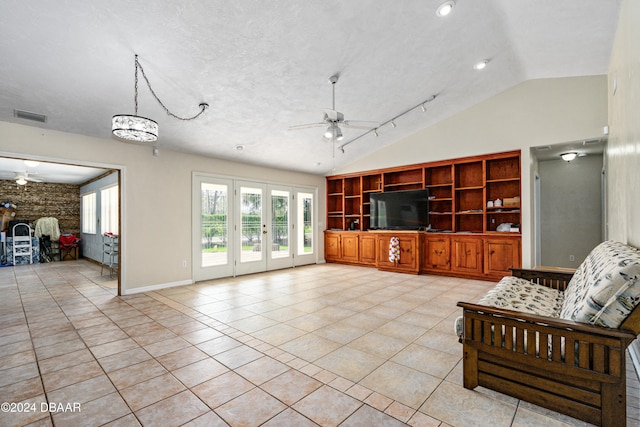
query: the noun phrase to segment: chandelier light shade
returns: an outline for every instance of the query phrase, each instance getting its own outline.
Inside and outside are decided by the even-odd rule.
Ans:
[[[158,124],[154,121],[150,119],[135,115],[122,114],[118,115],[114,115],[112,119],[112,133],[118,138],[130,141],[146,143],[147,142],[155,142],[158,138]]]
[[[112,116],[112,134],[122,140],[143,143],[155,142],[158,138],[159,127],[156,121],[145,117],[138,116],[138,70],[140,72],[154,98],[162,107],[168,115],[180,120],[186,121],[193,120],[200,116],[209,106],[207,103],[199,103],[200,112],[191,117],[182,118],[172,113],[162,102],[158,97],[152,88],[148,79],[138,59],[138,55],[135,55],[135,74],[134,97],[134,114],[120,114]]]

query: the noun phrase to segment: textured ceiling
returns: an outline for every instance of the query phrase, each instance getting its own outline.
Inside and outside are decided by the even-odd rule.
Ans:
[[[0,120],[110,139],[110,119],[116,113],[134,113],[134,53],[138,55],[156,94],[173,113],[186,117],[197,113],[199,102],[207,102],[211,107],[196,121],[180,121],[167,116],[140,80],[139,115],[154,118],[161,128],[157,147],[196,154],[320,174],[325,174],[437,122],[528,79],[606,74],[619,10],[619,0],[458,1],[452,14],[442,19],[434,13],[441,0],[257,1],[147,1],[115,0],[100,2],[85,1],[1,0],[0,7]],[[344,153],[322,139],[323,127],[289,131],[290,126],[322,121],[324,108],[332,107],[330,75],[341,75],[336,87],[336,108],[349,120],[364,120],[384,123],[435,94],[439,95],[423,113],[419,107],[396,120],[398,127],[381,126],[378,138],[371,133],[345,146]],[[43,114],[48,118],[44,125],[13,117],[14,109]],[[344,128],[344,144],[361,135],[364,130]],[[484,71],[475,71],[472,64],[483,59],[491,60]]]

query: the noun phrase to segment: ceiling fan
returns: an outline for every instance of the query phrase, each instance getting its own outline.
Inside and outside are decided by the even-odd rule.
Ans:
[[[336,74],[330,77],[329,81],[332,85],[332,109],[325,109],[323,120],[322,122],[300,125],[290,127],[289,130],[294,130],[327,126],[326,130],[323,134],[323,138],[328,141],[341,141],[343,138],[343,134],[340,126],[344,126],[354,128],[370,130],[376,127],[376,122],[344,120],[344,113],[338,112],[335,108],[335,86],[340,76]]]
[[[15,180],[16,184],[21,186],[25,185],[29,182],[45,182],[41,178],[33,176],[38,174],[30,174],[26,171],[20,172],[6,173],[0,174],[0,179],[11,179]]]

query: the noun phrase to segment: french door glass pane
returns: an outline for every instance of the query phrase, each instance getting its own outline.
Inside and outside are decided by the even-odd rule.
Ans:
[[[271,259],[282,258],[289,257],[289,192],[288,191],[271,190],[272,221],[271,245]]]
[[[260,261],[262,258],[262,226],[263,222],[262,217],[262,190],[258,188],[241,187],[241,231],[240,235],[241,243],[241,250],[240,263],[245,262]]]
[[[201,243],[202,252],[201,265],[204,267],[224,265],[228,264],[228,238],[229,234],[228,225],[228,187],[225,185],[206,183],[202,183],[201,186]]]
[[[313,253],[313,202],[313,195],[310,193],[298,193],[298,203],[297,210],[298,214],[297,241],[298,255],[307,255]]]

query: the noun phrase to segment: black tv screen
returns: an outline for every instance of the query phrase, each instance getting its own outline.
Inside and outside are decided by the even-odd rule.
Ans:
[[[412,230],[427,228],[429,224],[428,194],[428,189],[422,189],[420,190],[396,191],[380,193],[372,193],[370,196],[370,229],[403,229]]]

